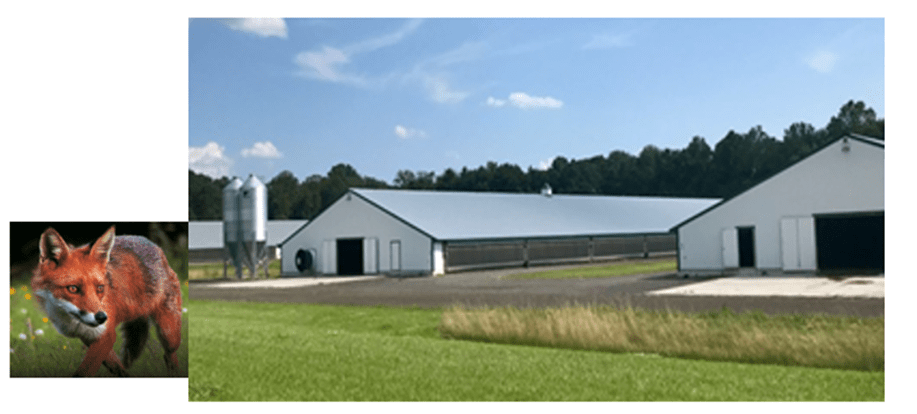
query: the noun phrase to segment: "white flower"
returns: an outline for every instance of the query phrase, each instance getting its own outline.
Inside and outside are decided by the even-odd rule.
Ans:
[[[22,333],[18,335],[21,340],[25,340],[27,339],[27,335],[23,333]]]
[[[44,333],[42,329],[37,329],[35,332],[36,335],[43,335]]]
[[[188,311],[188,309],[186,308],[182,308],[182,312],[185,313],[189,312]]]

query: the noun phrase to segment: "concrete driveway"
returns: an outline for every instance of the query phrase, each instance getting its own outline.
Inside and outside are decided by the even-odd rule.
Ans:
[[[801,297],[839,297],[862,298],[884,298],[885,288],[884,275],[868,276],[848,277],[841,279],[811,276],[741,276],[720,278],[687,285],[647,292],[647,295],[710,296],[778,296]]]
[[[358,282],[383,278],[385,276],[349,276],[347,277],[307,277],[285,278],[261,280],[225,281],[220,281],[207,284],[209,288],[293,288],[313,286],[320,286],[330,284]]]

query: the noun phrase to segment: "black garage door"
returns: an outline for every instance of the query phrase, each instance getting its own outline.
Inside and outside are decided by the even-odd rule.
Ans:
[[[363,239],[337,239],[337,267],[339,275],[362,275],[364,271],[363,268]]]
[[[815,225],[818,269],[828,273],[884,272],[884,213],[873,214],[826,216],[815,216]]]

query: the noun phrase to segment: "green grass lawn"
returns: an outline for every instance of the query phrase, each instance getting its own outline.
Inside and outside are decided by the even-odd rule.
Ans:
[[[10,303],[10,377],[71,377],[85,356],[85,347],[79,339],[66,337],[58,333],[44,313],[38,306],[29,286],[29,274],[17,275],[11,280]],[[162,377],[169,376],[163,357],[163,350],[157,338],[155,328],[151,327],[151,333],[146,347],[140,357],[128,371],[131,376],[140,377]],[[178,352],[180,371],[174,374],[179,377],[188,377],[188,343],[189,333],[187,312],[182,318],[182,342]],[[187,282],[181,282],[183,306],[187,309],[188,293]],[[102,366],[97,373],[96,377],[111,377],[112,373]],[[118,338],[115,347],[116,352],[120,351],[123,339],[119,329]],[[32,331],[30,336],[27,321],[31,323]]]
[[[505,277],[507,279],[556,279],[579,278],[608,277],[667,272],[677,272],[677,262],[673,259],[665,259],[663,260],[629,261],[615,262],[600,266],[588,266],[551,270],[539,272],[513,274]]]
[[[427,309],[192,301],[188,308],[195,327],[190,334],[194,349],[190,357],[189,397],[191,401],[664,401],[865,401],[884,400],[884,372],[872,372],[689,360],[639,354],[626,354],[474,342],[443,339],[437,329],[443,311]]]

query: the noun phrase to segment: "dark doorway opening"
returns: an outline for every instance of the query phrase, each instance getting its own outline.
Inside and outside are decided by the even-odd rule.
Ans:
[[[755,267],[755,258],[754,235],[754,227],[737,227],[738,234],[739,267]]]
[[[361,275],[364,273],[363,264],[363,239],[337,239],[337,270],[339,275]]]
[[[834,274],[857,273],[884,273],[884,213],[871,214],[828,216],[815,216],[815,223],[817,259],[819,271]]]

